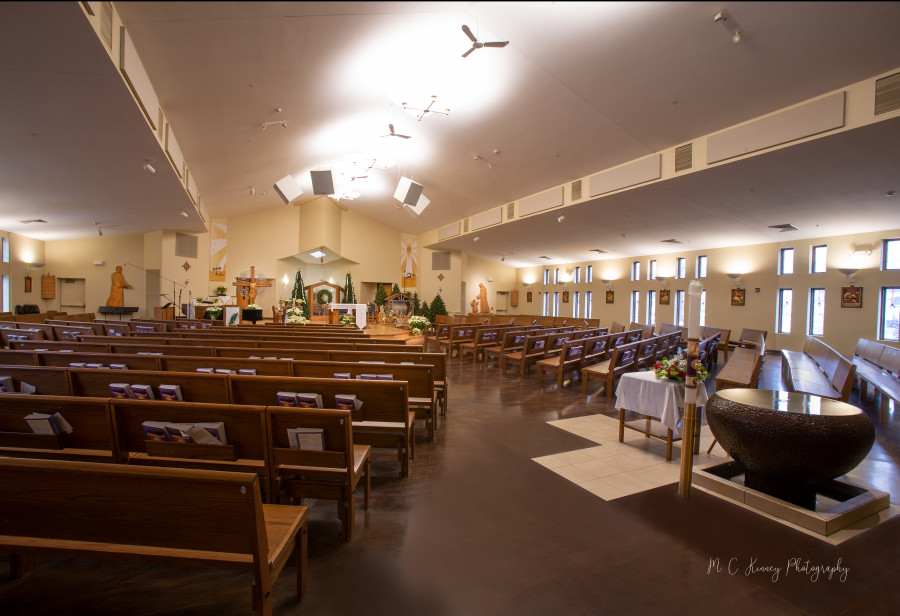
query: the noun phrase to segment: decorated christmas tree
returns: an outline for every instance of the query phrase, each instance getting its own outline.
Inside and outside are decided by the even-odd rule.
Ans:
[[[398,284],[394,282],[391,292],[392,296],[394,294],[400,293],[400,289]]]
[[[379,284],[376,291],[374,302],[379,308],[385,305],[387,297],[387,293],[383,285]]]
[[[435,297],[431,304],[428,315],[429,321],[434,322],[436,317],[440,315],[448,315],[444,302],[439,293]]]
[[[312,315],[307,300],[304,288],[301,271],[299,268],[296,273],[295,282],[291,296],[292,300],[303,310],[303,316],[308,318]]]
[[[413,292],[412,303],[412,315],[418,315],[420,308],[420,304],[417,292]]]
[[[354,290],[350,272],[348,271],[346,275],[344,289],[344,296],[343,303],[353,304],[357,303],[355,292]]]
[[[427,299],[423,299],[416,314],[418,315],[427,317],[431,322],[430,313],[430,308],[429,303]]]

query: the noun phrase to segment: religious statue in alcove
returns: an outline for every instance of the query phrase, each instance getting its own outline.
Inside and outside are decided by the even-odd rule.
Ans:
[[[124,288],[132,289],[133,287],[125,280],[122,266],[117,266],[111,277],[111,287],[110,294],[106,303],[107,306],[124,307]]]

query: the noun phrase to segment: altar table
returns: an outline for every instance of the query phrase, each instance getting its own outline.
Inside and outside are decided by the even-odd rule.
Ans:
[[[329,306],[329,310],[348,310],[354,313],[357,327],[361,329],[364,329],[366,325],[367,305],[362,304],[331,303]]]

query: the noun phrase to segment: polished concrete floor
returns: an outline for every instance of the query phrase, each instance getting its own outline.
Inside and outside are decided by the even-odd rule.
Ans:
[[[398,479],[393,453],[378,450],[374,456],[372,505],[367,513],[359,509],[354,540],[342,543],[332,503],[310,501],[309,593],[301,604],[294,603],[291,565],[281,575],[275,589],[275,614],[509,615],[680,614],[753,614],[828,615],[893,614],[900,603],[900,548],[900,518],[887,521],[835,547],[695,489],[688,500],[677,497],[676,475],[639,486],[619,480],[621,494],[598,494],[539,462],[550,456],[605,446],[557,425],[560,420],[592,416],[617,417],[612,404],[592,382],[591,396],[582,396],[578,381],[559,390],[546,379],[542,389],[533,377],[527,381],[455,359],[450,362],[450,407],[432,442],[425,442],[421,429],[409,479]],[[19,581],[0,577],[0,614],[68,614],[115,615],[204,614],[249,614],[250,578],[240,573],[46,557],[39,559],[38,569]],[[880,426],[876,401],[863,401],[861,406],[876,424],[877,440],[859,478],[900,500],[900,421]],[[766,360],[761,388],[781,388],[777,355]],[[677,452],[669,467],[678,465]]]

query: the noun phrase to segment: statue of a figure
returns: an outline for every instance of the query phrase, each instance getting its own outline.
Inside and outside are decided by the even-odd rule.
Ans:
[[[471,309],[473,314],[478,312],[479,299],[477,297],[472,300],[471,305]]]
[[[486,288],[483,283],[479,283],[480,290],[479,293],[480,312],[486,314],[490,312],[487,297],[487,292]]]
[[[107,306],[124,307],[124,288],[132,289],[133,287],[126,281],[122,272],[122,266],[117,266],[114,273],[111,276],[111,291],[106,303]]]

